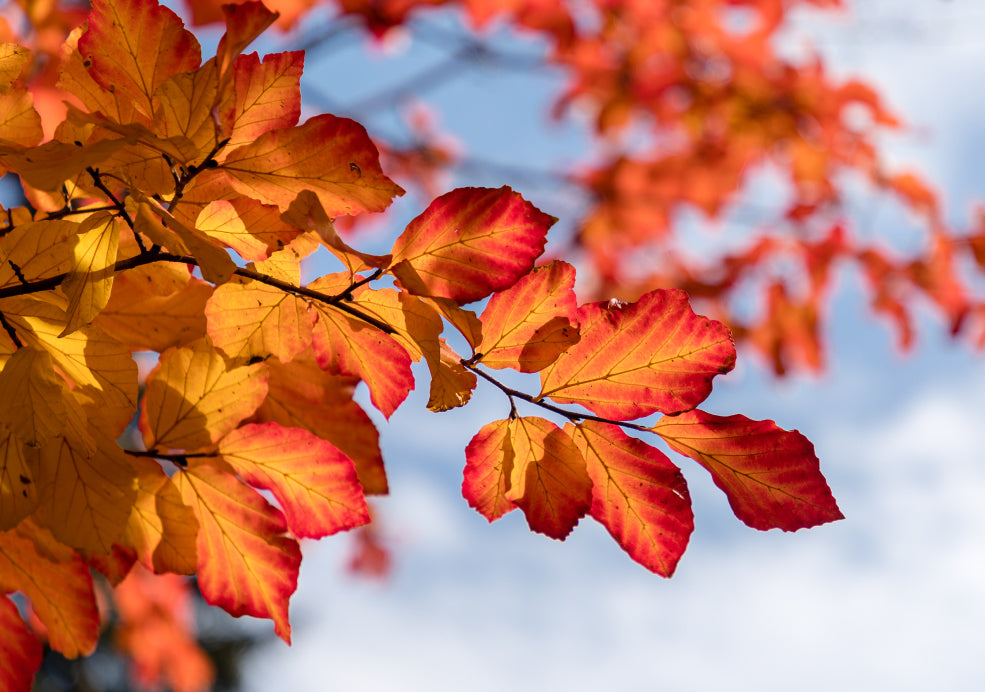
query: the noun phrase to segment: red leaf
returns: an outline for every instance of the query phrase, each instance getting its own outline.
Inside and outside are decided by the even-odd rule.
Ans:
[[[219,446],[220,455],[250,484],[271,491],[284,511],[290,530],[299,538],[319,538],[366,524],[370,521],[369,511],[352,461],[331,444],[300,428],[287,428],[275,423],[245,425],[224,437]]]
[[[620,546],[638,563],[664,577],[671,577],[694,529],[690,498],[685,480],[679,469],[661,452],[638,439],[626,435],[620,427],[611,424],[586,421],[575,426],[569,424],[564,427],[584,456],[593,485],[591,516],[604,525]]]
[[[772,421],[754,421],[740,415],[722,417],[697,410],[674,417],[663,417],[653,428],[674,450],[695,460],[710,472],[716,485],[724,491],[736,516],[750,527],[762,530],[775,528],[791,532],[844,518],[819,468],[812,443],[798,432],[782,430]]]
[[[246,615],[273,619],[277,636],[290,644],[290,625],[288,619],[288,600],[296,589],[301,557],[297,542],[283,535],[288,528],[283,515],[254,490],[237,479],[227,465],[216,460],[204,464],[196,459],[173,479],[186,503],[194,509],[200,525],[197,539],[199,587],[207,603],[220,606],[235,617]],[[212,463],[221,463],[219,469]]]
[[[694,314],[683,290],[655,290],[643,295],[636,303],[627,304],[614,301],[583,305],[578,313],[581,339],[541,373],[543,388],[540,397],[550,397],[558,402],[579,404],[596,414],[609,419],[626,420],[646,416],[655,412],[676,413],[694,408],[711,393],[713,376],[730,371],[735,364],[735,351],[728,329],[722,324]]]
[[[43,647],[35,635],[30,631],[21,617],[15,604],[8,598],[0,595],[0,688],[8,692],[31,692],[35,673],[42,663]]]
[[[412,294],[448,298],[461,304],[473,302],[512,285],[534,266],[534,261],[544,250],[547,230],[557,220],[540,211],[507,186],[498,189],[476,188],[460,188],[439,197],[420,215],[410,222],[394,245],[392,272],[403,288]]]
[[[517,507],[505,497],[509,487],[509,478],[512,472],[514,455],[510,439],[509,420],[500,420],[486,425],[475,435],[466,448],[466,462],[462,488],[463,496],[471,506],[491,522]]]

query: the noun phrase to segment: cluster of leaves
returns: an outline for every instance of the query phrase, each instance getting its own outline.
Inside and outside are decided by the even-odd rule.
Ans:
[[[833,79],[818,55],[793,60],[774,45],[792,13],[800,8],[833,9],[845,7],[843,0],[595,0],[588,2],[537,0],[325,0],[344,16],[356,18],[376,37],[409,26],[437,6],[459,6],[478,32],[498,19],[546,39],[551,47],[544,63],[563,70],[568,82],[555,101],[555,116],[565,118],[573,106],[595,114],[595,140],[581,172],[557,176],[587,203],[573,226],[573,247],[589,261],[595,295],[633,299],[655,287],[682,287],[701,311],[731,325],[735,337],[757,349],[779,375],[796,368],[823,369],[828,300],[837,268],[849,266],[865,276],[872,311],[893,323],[902,349],[914,344],[913,310],[930,304],[954,335],[969,334],[979,347],[985,347],[985,297],[977,287],[985,267],[985,234],[976,219],[965,229],[949,229],[931,186],[913,173],[891,170],[875,145],[879,135],[897,130],[901,124],[867,83]],[[693,253],[680,230],[681,211],[696,210],[713,225],[730,223],[750,177],[768,169],[788,181],[782,201],[751,214],[754,231],[728,243],[731,251]],[[916,219],[923,234],[922,246],[903,254],[870,240],[870,233],[850,212],[851,190],[862,182],[872,195],[894,200]],[[420,141],[413,148],[385,147],[397,161],[416,167],[416,178],[425,181],[463,161],[432,132],[415,132]],[[315,4],[314,0],[272,0],[286,29]],[[196,23],[218,21],[218,0],[187,0]]]
[[[710,394],[713,378],[732,369],[736,352],[726,326],[693,313],[683,290],[654,288],[635,300],[577,304],[574,268],[559,260],[538,266],[553,220],[510,189],[461,188],[440,196],[398,236],[389,255],[370,255],[350,247],[335,231],[333,218],[383,210],[403,190],[382,173],[377,150],[358,122],[322,114],[299,123],[303,53],[247,54],[244,49],[277,18],[257,2],[222,7],[226,30],[214,57],[202,62],[199,44],[174,13],[151,0],[96,0],[84,23],[71,31],[61,48],[57,86],[66,99],[66,115],[48,140],[22,75],[32,61],[27,47],[0,44],[0,171],[15,173],[31,206],[3,210],[0,219],[0,639],[0,686],[27,691],[41,656],[40,636],[68,658],[91,653],[100,631],[93,572],[117,588],[118,607],[130,624],[120,634],[146,680],[161,675],[181,690],[206,673],[193,656],[176,669],[150,641],[163,637],[172,651],[190,647],[170,595],[148,606],[143,585],[157,581],[174,590],[176,575],[195,575],[205,600],[235,615],[270,618],[279,637],[290,642],[288,605],[301,565],[300,539],[324,537],[369,523],[366,496],[388,492],[377,429],[352,395],[358,382],[366,383],[373,406],[389,418],[415,385],[411,362],[425,360],[430,374],[429,410],[442,411],[467,404],[480,378],[503,391],[509,416],[482,427],[466,450],[463,497],[491,521],[519,507],[532,530],[563,540],[586,514],[603,524],[633,559],[663,577],[672,575],[694,527],[687,487],[679,469],[663,453],[625,430],[657,436],[708,470],[740,519],[756,529],[796,530],[841,518],[809,441],[768,421],[714,415],[695,408]],[[302,283],[300,262],[320,247],[335,256],[341,271]],[[511,389],[492,374],[501,369],[540,374],[539,393]],[[158,353],[155,368],[141,382],[133,352]],[[566,422],[518,414],[518,400]],[[469,352],[460,356],[441,336],[449,326]],[[17,591],[30,603],[26,621],[11,596]],[[136,415],[140,434],[121,437]],[[480,315],[464,306],[488,298]],[[631,422],[661,413],[656,423]]]

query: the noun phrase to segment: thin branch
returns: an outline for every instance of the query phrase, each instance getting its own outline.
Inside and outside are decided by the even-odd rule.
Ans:
[[[118,213],[124,220],[133,233],[135,240],[142,254],[147,252],[147,251],[140,234],[136,231],[133,219],[130,216],[123,203],[119,201],[104,183],[98,170],[91,166],[87,166],[86,170],[92,178],[97,188],[102,191],[113,204]]]
[[[642,432],[653,432],[649,427],[629,422],[609,419],[594,415],[574,412],[546,402],[543,400],[518,390],[512,389],[478,368],[468,360],[463,359],[459,362],[469,370],[496,386],[511,400],[511,418],[516,411],[513,399],[518,398],[562,416],[574,423],[584,420],[589,420],[603,423],[607,423]]]
[[[395,328],[353,306],[346,303],[346,294],[351,288],[337,296],[328,295],[305,287],[296,286],[292,284],[246,268],[237,268],[234,273],[296,295],[303,296],[331,306],[374,327],[387,334],[395,334]],[[116,273],[161,261],[188,264],[198,267],[199,263],[195,257],[188,255],[177,255],[163,252],[155,253],[146,252],[141,254],[115,262],[112,272]],[[32,294],[52,290],[61,285],[70,276],[67,272],[55,276],[23,284],[0,288],[0,299],[15,296]]]
[[[0,324],[7,333],[14,345],[17,349],[21,348],[23,345],[18,336],[15,327],[5,318],[7,317],[0,311]]]

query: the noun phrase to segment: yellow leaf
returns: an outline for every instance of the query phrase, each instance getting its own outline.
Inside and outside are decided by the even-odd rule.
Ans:
[[[210,447],[254,412],[266,396],[268,376],[266,366],[261,363],[228,369],[225,360],[204,340],[189,348],[170,349],[162,354],[159,362],[148,378],[141,414],[140,425],[147,449],[182,449],[190,451]]]
[[[115,274],[115,266],[119,244],[120,226],[117,218],[109,213],[99,213],[88,217],[80,224],[78,241],[75,245],[73,269],[62,285],[62,289],[69,299],[67,311],[68,322],[59,337],[64,336],[91,322],[109,301]]]
[[[64,298],[48,292],[43,299],[26,296],[3,299],[3,309],[8,320],[14,326],[25,345],[47,351],[63,374],[76,385],[74,391],[86,409],[86,416],[95,421],[102,421],[110,434],[120,435],[136,411],[137,393],[137,367],[129,351],[121,344],[94,326],[84,327],[64,337],[58,337],[65,325]]]
[[[31,52],[26,48],[14,43],[0,43],[0,89],[4,89],[10,85],[15,79],[19,78],[31,59]]]
[[[21,281],[17,274],[18,270],[25,280],[34,281],[58,275],[69,271],[72,267],[73,247],[77,238],[78,224],[67,220],[44,220],[35,222],[31,221],[24,224],[19,224],[0,238],[0,255],[5,259],[0,265],[0,287],[19,285]]]
[[[56,373],[53,360],[47,352],[26,346],[17,350],[5,365],[0,375],[0,390],[4,395],[0,400],[0,423],[4,423],[22,443],[31,447],[40,447],[44,443],[62,434],[66,425],[67,413],[64,397],[65,383]]]
[[[146,458],[132,457],[128,460],[138,473],[138,486],[136,500],[124,534],[125,542],[136,550],[138,558],[145,567],[159,574],[167,572],[192,575],[197,570],[197,550],[196,546],[198,523],[194,511],[183,502],[177,488],[157,463]]]
[[[90,435],[70,428],[65,435],[46,444],[42,449],[37,481],[40,500],[34,516],[60,541],[75,548],[108,555],[124,530],[136,496],[136,475],[116,441],[99,435]]]

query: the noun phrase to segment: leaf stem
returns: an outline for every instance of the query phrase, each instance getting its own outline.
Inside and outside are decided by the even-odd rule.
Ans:
[[[577,413],[546,402],[543,400],[515,389],[511,388],[500,382],[479,368],[469,360],[461,359],[460,362],[462,366],[496,386],[510,399],[512,418],[516,411],[514,398],[518,398],[562,416],[574,423],[585,420],[607,423],[642,432],[653,432],[649,427],[625,421],[613,420],[590,414]]]

